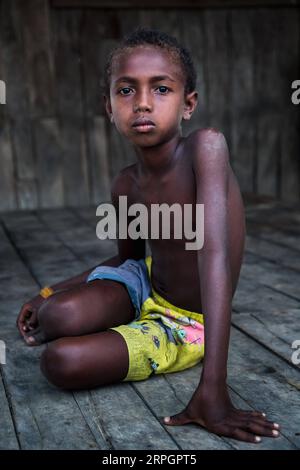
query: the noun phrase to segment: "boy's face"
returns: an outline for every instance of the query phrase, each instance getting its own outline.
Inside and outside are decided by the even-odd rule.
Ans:
[[[184,96],[184,77],[180,65],[173,62],[167,51],[149,46],[139,46],[122,55],[115,61],[111,75],[110,94],[110,99],[105,98],[106,110],[110,118],[112,117],[119,132],[126,137],[133,143],[139,146],[151,146],[164,142],[179,133],[182,119],[190,119],[197,102],[197,91]],[[152,121],[153,125],[137,126],[136,119],[144,119]]]

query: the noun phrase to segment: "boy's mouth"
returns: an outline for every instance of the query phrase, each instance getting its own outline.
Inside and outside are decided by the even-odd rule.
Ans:
[[[148,119],[146,119],[141,117],[139,118],[138,118],[133,122],[132,127],[136,129],[137,131],[142,132],[146,132],[154,128],[155,126],[154,122]]]

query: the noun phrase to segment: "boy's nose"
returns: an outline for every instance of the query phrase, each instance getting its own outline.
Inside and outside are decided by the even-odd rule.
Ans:
[[[152,107],[151,99],[148,94],[144,93],[138,96],[136,101],[134,105],[134,112],[140,111],[142,112],[147,111],[151,111]]]
[[[149,107],[147,104],[141,104],[134,107],[134,112],[142,112],[151,111],[150,105]]]

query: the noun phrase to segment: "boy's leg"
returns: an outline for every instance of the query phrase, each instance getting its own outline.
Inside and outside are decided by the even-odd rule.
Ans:
[[[129,357],[126,342],[118,332],[109,330],[104,332],[73,338],[62,338],[47,344],[46,348],[43,352],[41,358],[41,370],[50,383],[58,387],[65,389],[88,389],[122,381],[126,377],[129,366]]]
[[[126,324],[133,320],[135,315],[135,311],[127,290],[124,284],[110,280],[95,280],[57,293],[48,298],[40,307],[38,313],[38,326],[36,330],[32,331],[26,336],[26,340],[29,345],[36,345],[59,338],[69,336],[78,336],[103,331],[111,327]]]

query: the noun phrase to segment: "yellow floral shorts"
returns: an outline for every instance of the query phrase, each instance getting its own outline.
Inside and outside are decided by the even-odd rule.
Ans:
[[[149,256],[144,259],[137,260],[129,259],[118,267],[100,266],[94,269],[87,278],[87,282],[97,279],[110,279],[124,284],[135,308],[135,319],[128,324],[110,328],[121,334],[127,344],[129,355],[129,369],[124,381],[133,381],[144,380],[154,374],[176,372],[196,365],[204,357],[204,335],[203,314],[188,311],[173,305],[161,297],[153,288],[151,284],[151,268],[152,258]]]
[[[204,334],[203,315],[195,312],[191,312],[175,306],[164,299],[151,287],[151,295],[144,300],[141,306],[139,319],[125,325],[111,328],[121,334],[127,344],[129,355],[129,369],[124,381],[135,381],[144,380],[155,374],[177,372],[196,365],[204,356]],[[152,259],[149,255],[144,261],[147,267],[149,281],[151,286],[151,265]]]

